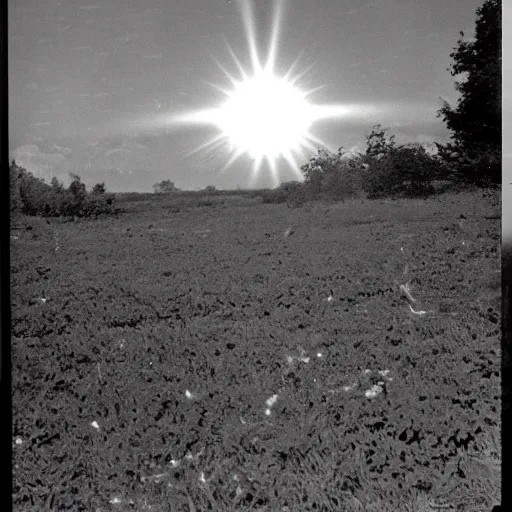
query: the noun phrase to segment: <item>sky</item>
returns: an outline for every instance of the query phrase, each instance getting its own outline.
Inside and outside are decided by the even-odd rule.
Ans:
[[[219,133],[217,126],[172,123],[173,116],[221,105],[227,98],[218,88],[230,90],[233,85],[218,63],[235,79],[241,78],[230,47],[248,74],[252,71],[251,56],[243,14],[244,0],[90,0],[9,0],[9,155],[29,171],[49,181],[53,176],[69,184],[69,173],[77,173],[88,186],[103,181],[112,192],[153,191],[153,184],[169,178],[179,189],[268,187],[275,185],[275,176],[266,164],[254,175],[251,156],[245,152],[228,169],[224,168],[231,155],[225,146],[190,153]],[[450,55],[462,30],[468,40],[474,35],[475,12],[484,0],[352,0],[276,0],[281,7],[274,73],[283,77],[295,61],[294,73],[305,72],[296,85],[306,91],[322,86],[307,98],[316,105],[352,105],[352,114],[317,120],[310,131],[330,149],[362,149],[373,124],[382,124],[400,142],[446,142],[450,134],[436,112],[442,105],[442,98],[455,105],[458,97],[449,71]],[[275,0],[252,0],[253,24],[261,60],[265,61],[270,42]],[[280,182],[297,179],[297,175],[284,158],[276,160],[277,175]],[[308,160],[307,151],[295,157],[299,166]]]

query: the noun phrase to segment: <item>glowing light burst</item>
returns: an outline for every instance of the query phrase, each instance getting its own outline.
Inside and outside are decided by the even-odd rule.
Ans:
[[[277,161],[283,157],[300,180],[302,177],[296,159],[297,154],[304,155],[305,150],[315,150],[314,143],[325,145],[322,141],[313,135],[310,130],[315,122],[325,119],[355,115],[361,115],[366,108],[359,105],[316,105],[308,101],[308,97],[320,87],[304,92],[295,84],[309,69],[294,76],[290,76],[297,63],[297,58],[284,77],[277,76],[274,71],[278,45],[279,27],[282,11],[280,2],[276,4],[267,59],[264,65],[260,62],[250,1],[242,0],[242,14],[253,70],[251,75],[245,70],[226,41],[227,47],[241,75],[241,80],[237,80],[216,61],[231,83],[233,89],[229,90],[213,85],[228,97],[219,107],[198,110],[167,118],[167,124],[178,124],[214,125],[220,130],[219,134],[189,153],[189,155],[208,148],[226,147],[231,154],[221,173],[231,166],[243,154],[249,155],[253,160],[253,179],[255,178],[264,159],[268,162],[275,182],[278,183]]]

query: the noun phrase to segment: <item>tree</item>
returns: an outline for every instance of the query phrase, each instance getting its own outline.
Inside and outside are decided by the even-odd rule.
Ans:
[[[156,194],[167,194],[175,192],[176,190],[175,184],[169,180],[163,180],[162,182],[154,184],[153,187]]]
[[[454,61],[449,70],[452,76],[462,75],[462,80],[455,82],[455,89],[461,94],[455,109],[446,102],[438,112],[438,117],[442,117],[448,128],[452,133],[452,143],[445,146],[437,145],[442,155],[455,157],[461,174],[468,180],[474,182],[487,180],[496,183],[501,182],[501,45],[500,41],[501,27],[501,0],[488,0],[476,11],[477,17],[474,41],[463,41],[464,33],[460,32],[461,37],[450,56]]]
[[[86,187],[84,183],[82,183],[81,178],[77,175],[70,173],[70,176],[72,180],[68,188],[69,191],[72,195],[75,200],[80,201],[84,200],[87,194]]]
[[[63,193],[65,190],[64,184],[59,181],[56,177],[53,177],[50,183],[51,186],[53,191],[57,193]]]
[[[106,193],[106,189],[104,181],[100,183],[98,183],[93,187],[92,192],[93,195],[102,195]]]

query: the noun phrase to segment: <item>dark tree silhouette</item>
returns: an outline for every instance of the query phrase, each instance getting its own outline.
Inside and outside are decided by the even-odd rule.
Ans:
[[[449,70],[453,76],[462,75],[462,80],[455,82],[455,88],[461,95],[454,109],[446,101],[438,113],[452,133],[452,143],[444,147],[439,145],[440,153],[446,157],[455,154],[459,164],[459,172],[470,181],[490,181],[496,183],[501,181],[501,46],[501,0],[488,0],[476,11],[477,17],[474,41],[463,41],[464,33],[460,31],[461,37],[450,56],[454,61]]]
[[[162,182],[154,184],[153,187],[156,194],[167,194],[175,192],[177,190],[174,183],[169,180],[163,180]]]

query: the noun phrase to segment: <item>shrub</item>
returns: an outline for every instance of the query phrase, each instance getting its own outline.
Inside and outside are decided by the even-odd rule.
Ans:
[[[280,204],[285,203],[292,197],[296,197],[297,192],[303,185],[297,181],[289,181],[281,184],[275,189],[271,189],[266,190],[261,194],[263,203],[273,203]]]
[[[174,182],[172,182],[169,180],[163,180],[162,182],[154,184],[153,186],[155,194],[168,194],[173,193],[178,191],[178,190],[175,186]]]
[[[20,213],[22,208],[23,204],[21,196],[21,181],[24,169],[19,167],[14,160],[10,166],[9,171],[10,195],[9,194],[10,202],[10,210],[11,214],[16,213]]]
[[[303,183],[298,186],[290,189],[286,201],[288,208],[299,208],[303,206],[307,203],[311,201],[311,194],[306,184]]]
[[[473,184],[480,187],[484,186],[499,187],[501,180],[501,152],[490,147],[485,146],[471,150],[465,150],[450,143],[444,145],[436,144],[444,172],[444,179],[459,183]]]
[[[422,146],[417,144],[410,144],[390,149],[379,158],[368,159],[368,166],[364,172],[363,188],[369,199],[404,197],[426,197],[435,193],[432,181],[439,178],[442,168],[438,159],[428,154]]]
[[[49,185],[42,179],[36,177],[25,169],[19,166],[13,161],[9,168],[11,193],[10,202],[11,213],[16,213],[34,216],[39,215],[47,217],[95,217],[101,214],[121,213],[121,209],[115,208],[115,195],[105,193],[105,187],[103,183],[96,186],[92,193],[88,194],[85,186],[79,176],[71,175],[72,181],[68,189],[54,177]]]
[[[343,154],[343,148],[339,149],[337,154],[332,153],[326,149],[321,148],[301,169],[305,177],[305,184],[309,194],[312,199],[328,199],[338,201],[360,196],[361,188],[361,174],[363,167],[363,161],[359,156],[349,157]]]
[[[99,183],[95,184],[92,190],[92,194],[97,195],[102,195],[106,193],[106,189],[104,182]]]
[[[386,140],[386,133],[387,129],[383,129],[380,124],[378,124],[373,126],[370,134],[366,136],[366,146],[367,146],[365,154],[366,159],[378,159],[395,148],[395,137],[393,134]]]

